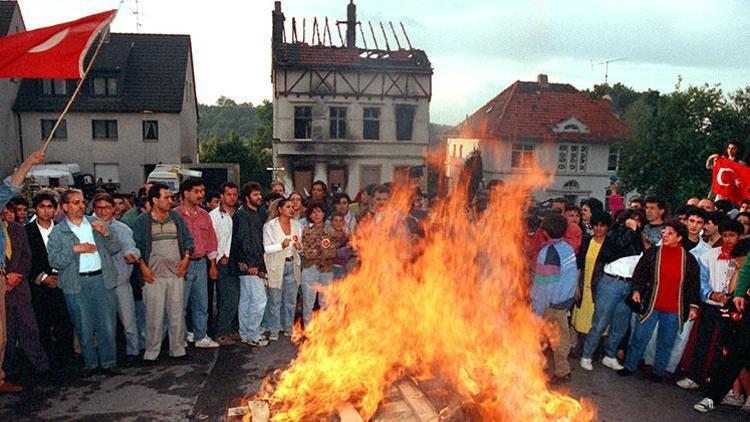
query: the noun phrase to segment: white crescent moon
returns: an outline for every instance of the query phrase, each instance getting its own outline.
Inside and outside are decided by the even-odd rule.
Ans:
[[[730,172],[734,173],[735,172],[731,169],[727,168],[722,168],[718,171],[717,176],[717,183],[721,186],[729,186],[731,185],[727,183],[723,183],[722,178],[723,171],[724,172]]]
[[[27,51],[30,53],[38,53],[46,51],[51,49],[59,44],[67,36],[70,31],[70,28],[66,28],[52,36],[42,43]]]

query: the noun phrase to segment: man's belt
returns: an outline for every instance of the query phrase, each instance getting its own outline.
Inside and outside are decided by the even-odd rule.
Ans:
[[[79,276],[84,277],[91,277],[96,276],[102,274],[102,270],[101,269],[99,270],[87,272],[79,272]]]
[[[203,257],[192,258],[191,256],[190,261],[201,261],[205,259],[207,257],[205,256],[201,256]]]
[[[626,282],[630,282],[632,279],[632,277],[625,277],[617,275],[609,274],[611,273],[604,272],[604,274],[612,278],[616,279],[620,281]]]

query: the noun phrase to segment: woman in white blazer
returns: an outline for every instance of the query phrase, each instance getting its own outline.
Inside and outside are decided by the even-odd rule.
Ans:
[[[302,233],[299,222],[293,218],[295,213],[292,202],[288,199],[280,199],[277,203],[279,216],[268,221],[263,227],[264,259],[267,271],[267,304],[263,320],[262,327],[268,332],[269,340],[277,340],[281,330],[287,336],[291,336],[294,322],[297,296],[301,278],[301,261],[300,257]]]

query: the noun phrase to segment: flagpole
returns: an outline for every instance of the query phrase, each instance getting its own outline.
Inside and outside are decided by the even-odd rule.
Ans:
[[[45,152],[56,131],[66,116],[80,91],[84,82],[92,68],[95,61],[105,41],[109,34],[109,28],[101,33],[100,40],[88,65],[82,77],[79,81],[73,93],[49,134],[41,150]]]

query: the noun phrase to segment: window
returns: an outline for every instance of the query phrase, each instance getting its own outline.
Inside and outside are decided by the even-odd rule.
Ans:
[[[311,139],[312,111],[310,106],[302,106],[298,107],[295,107],[295,116],[294,135],[295,139]]]
[[[460,145],[459,146],[459,156],[463,158],[464,154],[463,156],[463,144],[462,144]]]
[[[534,162],[534,144],[524,144],[516,143],[512,145],[511,164],[511,168],[531,168]]]
[[[117,120],[92,120],[92,133],[94,139],[116,139],[118,136]]]
[[[452,157],[456,157],[456,149],[457,145],[455,144],[453,144],[452,147]]]
[[[579,173],[585,173],[587,168],[588,150],[587,145],[571,144],[561,144],[558,148],[558,161],[557,168],[558,172]]]
[[[113,183],[119,183],[119,164],[105,164],[95,163],[94,166],[96,180],[100,178],[106,183],[112,182]]]
[[[159,140],[158,121],[154,120],[143,120],[143,140]]]
[[[615,172],[619,171],[620,157],[622,151],[622,147],[613,146],[610,149],[608,160],[608,166],[607,170]]]
[[[43,95],[48,96],[59,96],[68,94],[68,81],[64,79],[42,79],[42,91]]]
[[[380,108],[364,108],[363,117],[363,139],[368,140],[380,140],[379,128],[380,129]]]
[[[409,182],[410,170],[410,166],[394,166],[394,170],[393,174],[392,183],[396,185],[405,185]]]
[[[407,105],[396,105],[395,109],[396,121],[396,139],[400,141],[412,139],[413,131],[413,124],[415,113],[415,107]]]
[[[41,119],[41,139],[46,140],[49,136],[57,120],[51,119]],[[67,139],[67,127],[66,120],[62,120],[59,126],[55,131],[54,135],[52,139],[60,140],[63,139]]]
[[[381,165],[360,165],[360,189],[363,189],[368,186],[372,184],[378,184],[382,183],[381,178]]]
[[[329,137],[332,139],[346,139],[346,113],[347,111],[345,107],[330,107],[329,112]]]
[[[117,96],[117,77],[94,77],[93,80],[93,95],[98,96]]]

